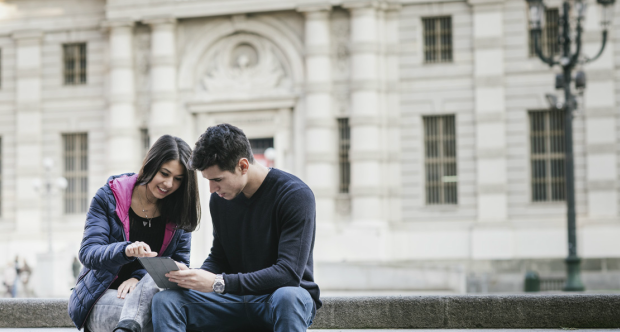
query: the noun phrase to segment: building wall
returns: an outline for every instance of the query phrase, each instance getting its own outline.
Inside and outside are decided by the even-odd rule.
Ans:
[[[93,195],[113,170],[136,171],[142,157],[139,129],[149,128],[152,142],[164,128],[191,144],[207,126],[227,120],[243,127],[251,138],[274,136],[278,153],[275,165],[300,176],[312,187],[317,198],[318,213],[315,255],[317,274],[326,280],[326,287],[345,287],[335,275],[360,275],[354,287],[382,287],[372,270],[380,266],[396,287],[438,288],[438,283],[418,277],[431,270],[444,287],[463,291],[466,271],[494,271],[497,262],[510,261],[522,268],[527,260],[558,260],[566,256],[565,203],[532,203],[528,111],[547,108],[544,93],[553,93],[554,70],[529,56],[526,1],[490,0],[294,2],[290,1],[159,1],[156,6],[146,0],[124,1],[24,0],[2,2],[0,22],[0,135],[2,139],[2,211],[0,219],[0,263],[23,254],[32,266],[47,248],[47,221],[52,220],[54,250],[62,254],[67,267],[79,248],[85,214],[63,215],[61,194],[51,195],[51,211],[46,211],[47,201],[31,187],[32,179],[43,177],[42,159],[51,156],[55,162],[53,178],[62,175],[62,133],[88,132],[89,148],[89,196]],[[618,223],[618,175],[620,171],[617,72],[620,65],[616,21],[606,51],[598,61],[585,67],[589,83],[573,122],[579,253],[583,258],[620,258],[620,250],[614,241],[620,230]],[[455,114],[457,138],[458,205],[428,206],[425,201],[424,140],[423,116]],[[232,80],[215,89],[205,80],[209,73],[226,72],[230,63],[217,58],[241,39],[260,45],[281,69],[266,68],[265,75],[282,75],[278,84],[265,91],[245,91]],[[451,16],[453,26],[453,62],[424,64],[422,17]],[[337,118],[348,117],[352,128],[352,186],[348,195],[337,192]],[[87,42],[88,76],[86,85],[65,86],[62,81],[62,43]],[[206,181],[200,180],[204,223],[194,236],[192,258],[195,266],[210,252],[211,232]],[[584,52],[593,56],[600,43],[597,8],[592,0],[587,19]],[[175,118],[172,124],[154,121],[153,111]],[[126,128],[121,125],[125,119],[112,109],[132,109]],[[129,151],[136,157],[118,164],[113,157]],[[111,39],[129,45],[127,54],[112,47]],[[119,142],[130,142],[133,148],[118,151]],[[113,73],[128,74],[134,80],[120,80]],[[558,6],[560,0],[547,0],[548,6]],[[394,271],[394,262],[407,268]]]

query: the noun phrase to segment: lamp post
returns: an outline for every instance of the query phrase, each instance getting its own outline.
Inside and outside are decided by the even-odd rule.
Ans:
[[[560,23],[562,30],[560,37],[561,51],[560,59],[555,59],[551,56],[547,57],[542,54],[540,40],[543,25],[544,9],[544,4],[542,0],[526,0],[529,5],[530,27],[536,55],[545,63],[552,67],[558,64],[562,69],[562,73],[556,77],[556,88],[563,88],[565,98],[563,104],[552,105],[552,108],[564,110],[565,116],[565,173],[567,212],[568,236],[568,256],[565,261],[567,268],[567,278],[564,291],[581,291],[585,289],[580,276],[580,259],[577,254],[575,204],[574,181],[574,166],[572,128],[572,113],[575,108],[576,101],[571,92],[572,71],[579,64],[585,64],[596,60],[602,53],[606,45],[608,30],[611,20],[615,0],[597,0],[598,4],[602,6],[601,24],[603,28],[602,37],[602,44],[600,50],[594,58],[581,57],[581,50],[582,22],[585,17],[586,5],[585,0],[564,1],[562,7],[562,15]],[[576,21],[575,52],[572,53],[571,27],[569,15],[572,1],[576,12]],[[575,78],[576,88],[581,89],[585,88],[585,76],[582,72],[578,72]]]
[[[52,232],[51,201],[51,197],[54,190],[56,188],[63,190],[67,187],[67,181],[63,176],[52,180],[51,172],[54,166],[54,161],[50,158],[46,158],[43,160],[43,164],[45,171],[45,177],[43,181],[37,178],[33,182],[33,186],[35,190],[44,194],[46,201],[46,212],[48,236],[48,253],[53,253],[52,242]]]

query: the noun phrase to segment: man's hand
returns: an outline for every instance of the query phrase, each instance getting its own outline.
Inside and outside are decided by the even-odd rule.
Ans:
[[[164,275],[172,282],[177,283],[181,287],[202,292],[212,292],[212,289],[215,278],[215,274],[201,269],[189,269],[186,265],[176,262],[180,270],[178,271],[172,271]]]
[[[147,243],[137,241],[133,243],[132,243],[125,248],[125,255],[128,257],[155,257],[157,256],[157,252],[151,252],[151,250]]]
[[[118,288],[117,294],[117,298],[121,298],[124,299],[126,295],[127,294],[135,289],[136,286],[139,281],[135,278],[130,278],[122,283]]]

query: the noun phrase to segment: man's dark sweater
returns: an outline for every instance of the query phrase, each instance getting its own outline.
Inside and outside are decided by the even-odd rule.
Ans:
[[[216,274],[223,274],[225,285],[225,293],[240,295],[263,295],[272,293],[279,288],[287,286],[300,286],[308,291],[313,299],[317,309],[321,307],[319,286],[313,280],[313,251],[315,236],[315,223],[316,211],[314,195],[308,186],[297,177],[277,169],[271,169],[257,191],[249,199],[242,193],[230,201],[224,199],[213,193],[210,199],[210,209],[214,230],[214,238],[211,252],[201,268]]]

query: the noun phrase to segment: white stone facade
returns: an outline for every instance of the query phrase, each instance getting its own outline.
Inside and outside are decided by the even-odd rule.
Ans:
[[[152,141],[166,132],[183,138],[191,145],[208,126],[226,121],[240,126],[250,138],[273,137],[276,153],[275,166],[296,174],[310,185],[316,196],[318,217],[315,253],[318,283],[322,277],[328,288],[390,288],[381,282],[389,279],[393,287],[464,290],[463,277],[472,262],[498,260],[561,259],[567,255],[565,203],[533,203],[531,197],[528,110],[547,109],[544,94],[553,92],[554,71],[528,55],[527,9],[525,0],[341,0],[332,1],[236,0],[29,0],[0,2],[1,85],[0,90],[0,136],[2,140],[2,176],[0,232],[0,264],[22,254],[33,266],[37,255],[47,251],[47,224],[51,220],[55,250],[69,266],[81,242],[84,214],[64,215],[61,194],[52,195],[51,211],[30,183],[43,175],[42,160],[50,156],[56,163],[54,176],[62,175],[62,133],[88,133],[88,192],[91,197],[110,175],[139,170],[142,156],[140,129],[147,129]],[[602,58],[585,67],[589,83],[574,121],[575,164],[579,255],[584,258],[620,258],[619,186],[620,158],[618,103],[620,63],[616,23]],[[457,138],[458,205],[426,206],[422,116],[455,114]],[[424,64],[422,17],[448,16],[452,18],[453,62]],[[87,84],[63,85],[63,43],[87,43]],[[351,129],[351,181],[349,194],[338,194],[338,118],[348,117]],[[197,265],[209,254],[211,233],[207,182],[200,180],[204,219],[192,242],[192,265]],[[594,55],[600,43],[597,5],[591,0],[584,37],[586,54]],[[362,266],[389,266],[385,275],[374,275]],[[338,273],[359,276],[347,285]],[[560,0],[545,0],[549,6],[559,6]],[[394,264],[408,266],[395,273]],[[427,268],[414,267],[421,261]]]

